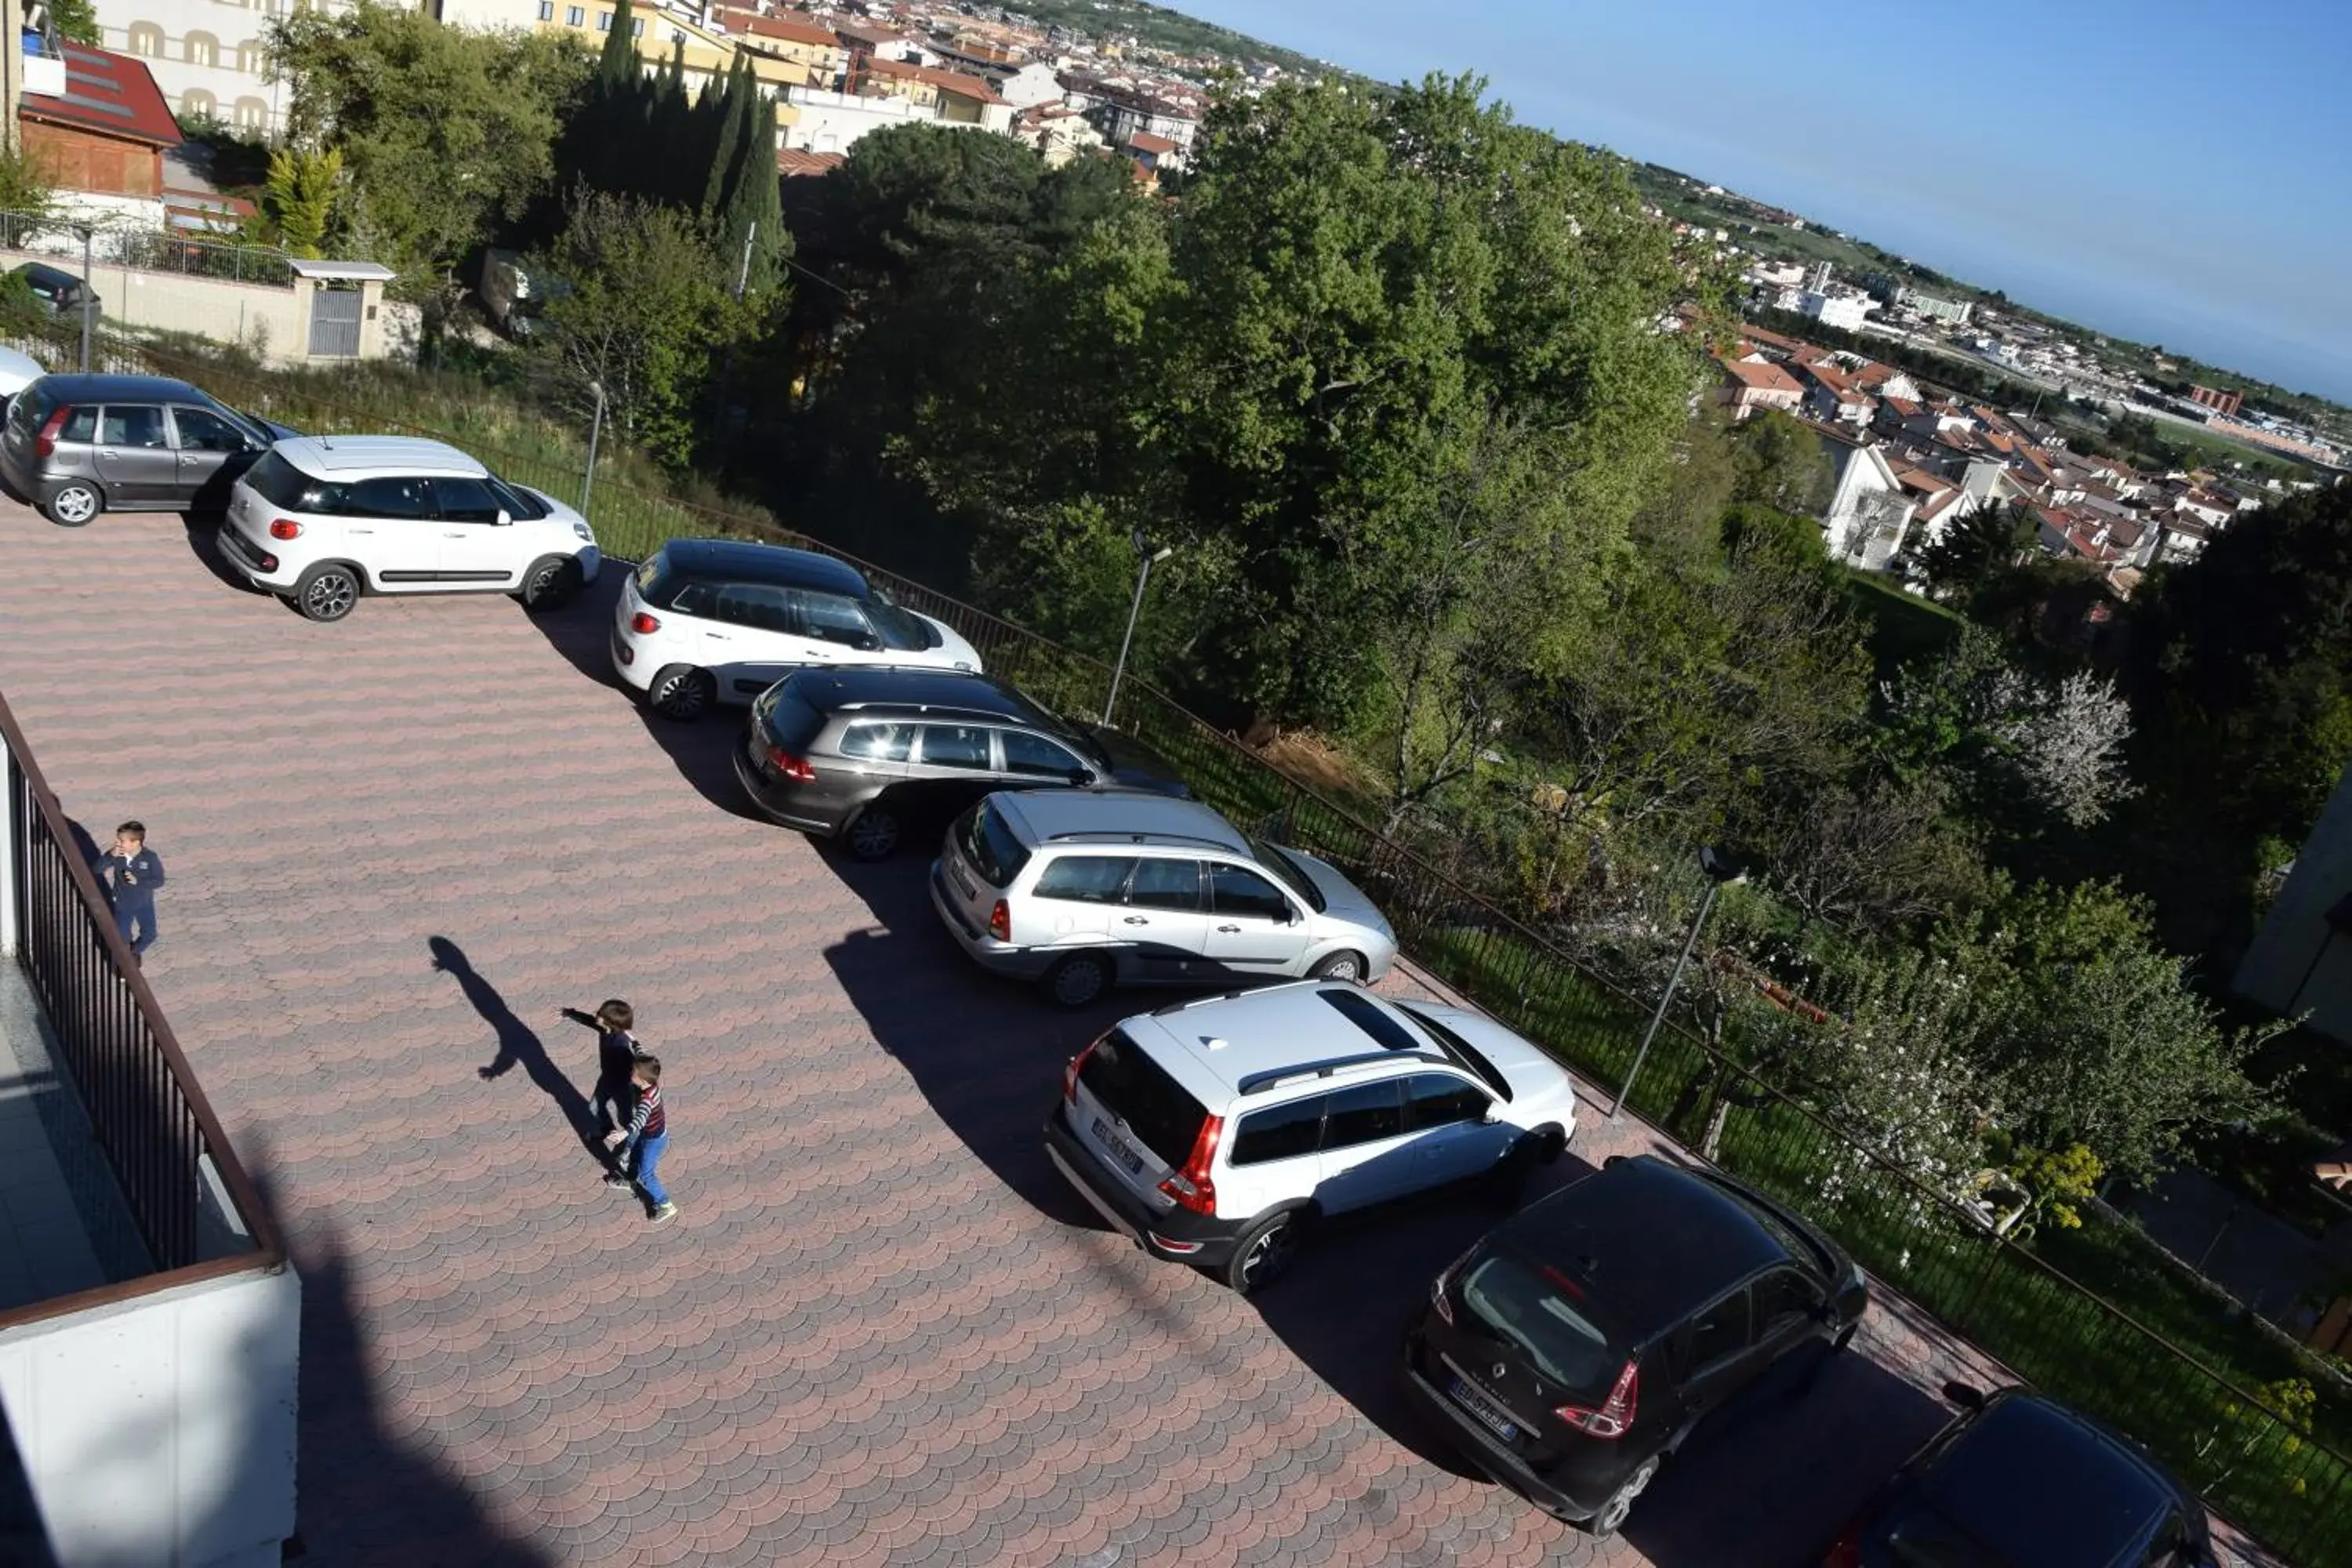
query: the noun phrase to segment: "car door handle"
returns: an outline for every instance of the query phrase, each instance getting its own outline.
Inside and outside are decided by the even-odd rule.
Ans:
[[[707,640],[731,640],[727,635],[714,632],[705,632]]]
[[[359,528],[352,528],[346,531],[351,534],[359,535],[372,535],[375,531],[372,529]]]
[[[450,539],[464,539],[469,536],[465,532],[461,531],[446,532],[443,537]]]
[[[1224,924],[1215,928],[1219,933],[1239,933],[1243,928],[1236,924]]]
[[[1133,925],[1143,925],[1150,923],[1147,917],[1130,916],[1124,918],[1123,923]]]
[[[108,448],[100,448],[99,455],[103,458],[118,458],[121,455],[119,450]]]

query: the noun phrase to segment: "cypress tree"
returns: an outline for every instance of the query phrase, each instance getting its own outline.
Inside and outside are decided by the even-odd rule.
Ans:
[[[731,274],[746,277],[746,297],[763,294],[779,281],[784,237],[774,104],[760,94],[754,82],[747,99],[751,107],[751,122],[740,144],[720,223],[715,226]],[[748,270],[743,264],[747,236],[751,245]]]
[[[631,0],[618,0],[601,53],[594,80],[595,95],[608,102],[626,100],[643,101],[638,89],[642,77],[634,35],[635,24]]]
[[[749,83],[746,61],[739,52],[716,110],[716,137],[707,174],[700,209],[705,219],[715,223],[727,203],[744,140],[751,130],[747,100],[756,91]]]

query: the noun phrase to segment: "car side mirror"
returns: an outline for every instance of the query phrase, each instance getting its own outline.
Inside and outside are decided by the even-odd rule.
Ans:
[[[1947,1400],[1961,1409],[1972,1412],[1981,1412],[1987,1401],[1983,1392],[1970,1385],[1953,1380],[1943,1384],[1942,1391]]]
[[[856,645],[860,651],[870,652],[880,651],[885,644],[879,636],[871,632],[860,634]]]
[[[507,526],[511,524],[512,519],[509,513],[504,509],[500,509],[496,515],[495,521],[497,525]]]
[[[1069,776],[1071,784],[1075,787],[1089,787],[1097,782],[1097,775],[1091,771],[1082,768],[1072,771]]]

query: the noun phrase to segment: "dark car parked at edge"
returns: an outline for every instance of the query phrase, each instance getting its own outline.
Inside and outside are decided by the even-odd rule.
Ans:
[[[0,434],[0,469],[7,482],[60,526],[82,527],[105,511],[217,511],[226,507],[235,481],[278,440],[299,433],[231,409],[186,382],[147,375],[58,374],[43,376],[16,395]]]
[[[733,762],[739,779],[761,810],[785,826],[843,840],[857,858],[875,861],[891,855],[910,830],[934,837],[961,811],[989,794],[1009,788],[1117,786],[1190,798],[1190,792],[1163,761],[1123,734],[1057,718],[1004,681],[979,673],[902,666],[848,666],[797,669],[755,700]]]
[[[2204,1506],[2133,1444],[2087,1418],[2028,1389],[2011,1387],[1988,1395],[1960,1384],[1947,1384],[1945,1393],[1964,1412],[1907,1462],[1841,1537],[1826,1557],[1826,1568],[2214,1568]]]
[[[1611,1159],[1601,1172],[1530,1206],[1485,1237],[1434,1281],[1430,1307],[1406,1335],[1403,1374],[1410,1401],[1481,1468],[1554,1515],[1603,1536],[1615,1532],[1660,1466],[1702,1420],[1791,1352],[1820,1341],[1843,1349],[1866,1305],[1865,1282],[1852,1260],[1815,1227],[1752,1189],[1721,1175],[1644,1157]]]

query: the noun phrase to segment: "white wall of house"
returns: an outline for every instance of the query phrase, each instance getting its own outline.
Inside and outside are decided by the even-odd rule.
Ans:
[[[784,149],[822,153],[846,153],[863,136],[884,127],[914,122],[939,122],[937,109],[894,97],[845,94],[826,89],[791,87],[782,94],[782,101],[792,106],[793,116],[779,116],[780,143]]]
[[[250,6],[235,0],[99,0],[98,12],[103,47],[142,58],[176,118],[203,114],[228,124],[274,137],[281,132],[290,88],[265,78],[262,51],[268,22],[294,10],[292,0],[254,0]],[[347,9],[347,0],[310,0],[314,9]]]
[[[260,1568],[279,1563],[281,1542],[294,1531],[299,1280],[289,1268],[236,1275],[0,1332],[0,1397],[61,1568]]]
[[[1915,506],[1879,449],[1825,438],[1823,444],[1834,464],[1835,479],[1832,499],[1823,517],[1825,547],[1832,558],[1872,571],[1884,571],[1903,545]]]
[[[1063,100],[1064,90],[1052,69],[1044,63],[1032,61],[1018,70],[995,79],[997,93],[1016,110]]]

